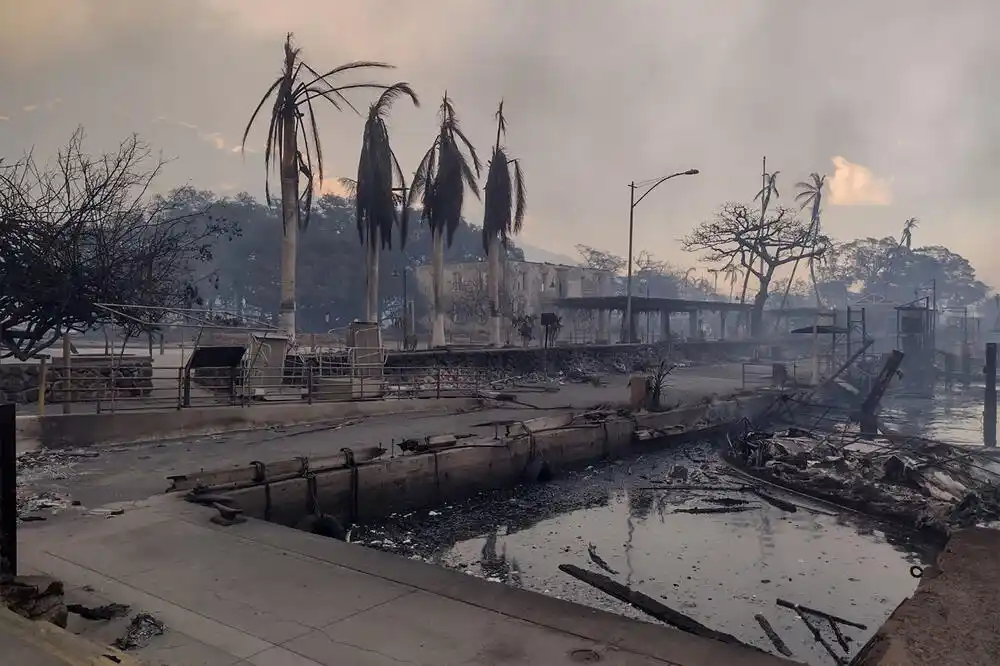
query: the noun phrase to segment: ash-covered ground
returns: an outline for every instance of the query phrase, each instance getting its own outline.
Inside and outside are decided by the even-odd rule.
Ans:
[[[867,625],[868,630],[844,629],[852,654],[862,646],[900,602],[912,593],[918,582],[911,574],[911,566],[928,562],[934,553],[912,535],[889,532],[873,523],[841,515],[797,497],[780,496],[800,506],[792,513],[746,491],[747,480],[731,475],[711,445],[702,443],[591,467],[545,483],[481,494],[467,501],[430,510],[394,515],[380,523],[354,527],[352,542],[440,564],[467,573],[649,621],[648,616],[559,571],[559,564],[573,564],[603,573],[690,616],[701,623],[769,651],[776,651],[754,616],[764,615],[800,662],[830,664],[830,657],[795,612],[775,605],[779,598]],[[833,642],[832,629],[824,627]]]

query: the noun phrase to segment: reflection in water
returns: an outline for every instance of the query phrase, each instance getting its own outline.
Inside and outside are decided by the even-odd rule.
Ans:
[[[854,650],[861,646],[917,584],[909,573],[910,563],[927,560],[907,535],[883,531],[881,526],[803,511],[788,513],[731,488],[738,488],[706,445],[693,445],[629,461],[597,466],[544,484],[485,494],[463,504],[394,518],[386,523],[357,530],[363,542],[434,561],[456,569],[644,620],[649,618],[557,570],[562,563],[598,569],[590,553],[599,553],[614,577],[709,626],[770,651],[774,649],[753,617],[757,612],[765,616],[802,662],[826,665],[829,658],[795,614],[774,604],[779,597],[869,625],[869,632],[852,631]],[[723,488],[711,491],[647,489],[665,483],[682,465],[687,471],[686,488]],[[692,514],[675,510],[727,506],[751,509],[738,513]]]
[[[891,388],[884,399],[881,416],[889,426],[906,435],[926,437],[957,445],[982,445],[982,419],[984,390],[982,386],[961,387],[957,385],[950,388],[939,382],[932,394],[924,395],[898,387]]]
[[[494,579],[512,586],[521,587],[522,583],[520,569],[516,559],[508,559],[506,551],[506,544],[504,544],[501,553],[497,553],[497,544],[501,527],[498,527],[488,534],[481,550],[479,564],[483,573],[487,578]]]

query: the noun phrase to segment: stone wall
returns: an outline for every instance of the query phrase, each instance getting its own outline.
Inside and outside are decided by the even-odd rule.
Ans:
[[[150,357],[129,357],[112,359],[104,356],[89,356],[84,358],[74,357],[69,372],[71,382],[66,381],[66,369],[57,363],[46,368],[46,403],[69,402],[92,402],[100,400],[111,400],[113,396],[134,398],[148,396],[152,389],[152,363]],[[0,399],[20,404],[37,403],[39,396],[41,364],[4,363],[0,365]]]

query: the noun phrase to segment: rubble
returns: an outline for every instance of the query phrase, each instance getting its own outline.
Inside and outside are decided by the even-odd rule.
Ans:
[[[647,346],[637,349],[611,353],[596,353],[583,349],[569,352],[559,347],[558,359],[553,358],[548,361],[548,367],[542,370],[519,367],[477,367],[464,359],[441,359],[438,367],[419,368],[386,367],[390,374],[385,387],[387,394],[401,396],[421,395],[438,391],[453,392],[486,386],[495,391],[514,388],[521,390],[555,391],[566,383],[585,383],[604,385],[608,375],[627,375],[637,372],[652,372],[662,360],[665,349],[657,346]],[[676,367],[688,367],[690,362],[673,362]],[[400,374],[391,375],[395,369]]]
[[[148,613],[140,612],[133,617],[128,626],[124,635],[116,639],[112,645],[123,651],[127,651],[139,649],[147,645],[149,641],[165,632],[165,625]]]
[[[68,611],[64,601],[64,587],[61,581],[45,576],[16,576],[0,584],[0,601],[12,611],[28,619],[51,622],[62,628],[67,627]]]
[[[988,450],[960,447],[921,438],[886,437],[867,440],[848,431],[815,433],[795,428],[778,432],[748,431],[737,437],[729,437],[729,459],[755,476],[775,484],[873,517],[884,518],[908,527],[947,536],[953,528],[981,525],[1000,520],[1000,457]]]
[[[43,519],[37,514],[58,512],[67,508],[73,504],[68,497],[52,489],[42,489],[38,487],[45,482],[69,479],[75,475],[74,467],[82,460],[98,457],[98,452],[82,450],[64,450],[39,449],[18,454],[16,461],[17,487],[17,509],[19,520],[24,522]]]
[[[92,621],[109,621],[127,615],[130,610],[130,606],[116,603],[110,603],[94,607],[85,606],[81,604],[71,604],[67,606],[68,612],[78,615],[84,619]]]

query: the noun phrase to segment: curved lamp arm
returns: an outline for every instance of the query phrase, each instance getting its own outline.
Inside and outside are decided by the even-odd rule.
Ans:
[[[637,205],[657,187],[664,182],[671,179],[679,176],[696,175],[701,172],[697,169],[691,169],[684,171],[671,174],[660,179],[650,186],[633,204],[633,208]]]

